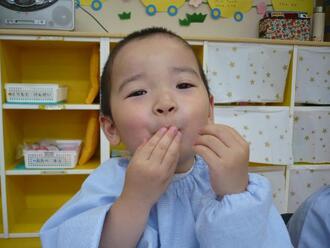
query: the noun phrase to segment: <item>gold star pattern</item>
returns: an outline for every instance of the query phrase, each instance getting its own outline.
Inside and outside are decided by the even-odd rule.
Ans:
[[[249,130],[248,126],[244,126],[244,128],[243,126],[244,130]]]
[[[327,133],[327,129],[324,128],[322,131],[323,134]]]
[[[270,143],[269,142],[265,142],[265,147],[269,148],[270,147]]]
[[[251,62],[249,66],[252,67],[254,66]]]
[[[272,75],[271,74],[270,72],[267,72],[266,75],[268,78]]]
[[[294,122],[298,123],[297,122],[299,121],[299,117],[297,116],[294,117]]]
[[[303,61],[304,58],[301,56],[299,56],[299,61]]]
[[[250,84],[253,85],[255,84],[255,81],[254,80],[250,80]]]
[[[236,75],[236,79],[240,80],[238,79],[240,79],[240,75]]]
[[[280,99],[280,95],[277,93],[275,96],[275,97],[278,101]]]
[[[287,70],[288,68],[287,64],[286,66],[285,64],[282,68],[283,70]]]
[[[307,141],[311,138],[309,136],[305,136],[304,140],[305,139]]]
[[[311,77],[310,80],[310,82],[314,82],[314,77]]]
[[[233,52],[236,52],[237,51],[237,47],[232,47]]]
[[[230,67],[234,68],[235,67],[235,63],[234,62],[230,62],[229,66],[230,64]]]

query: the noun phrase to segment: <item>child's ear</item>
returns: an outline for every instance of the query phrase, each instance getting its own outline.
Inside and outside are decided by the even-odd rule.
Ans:
[[[210,104],[209,109],[208,122],[210,123],[214,123],[214,99],[213,95],[210,95],[209,100],[209,106]]]
[[[110,143],[110,144],[115,146],[120,144],[120,137],[117,129],[113,121],[110,117],[106,116],[105,116],[101,114],[99,118],[100,123],[103,131],[108,139]]]

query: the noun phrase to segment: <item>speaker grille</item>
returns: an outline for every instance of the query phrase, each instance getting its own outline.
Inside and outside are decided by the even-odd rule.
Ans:
[[[60,26],[67,26],[70,22],[71,24],[72,18],[72,12],[66,7],[63,6],[59,6],[55,8],[52,13],[52,18],[55,24],[55,25]]]

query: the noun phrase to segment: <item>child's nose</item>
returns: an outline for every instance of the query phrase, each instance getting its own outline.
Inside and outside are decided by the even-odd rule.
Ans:
[[[154,109],[154,113],[157,115],[166,115],[172,113],[173,113],[177,110],[177,106],[175,102],[170,99],[160,99],[156,105],[155,105]]]

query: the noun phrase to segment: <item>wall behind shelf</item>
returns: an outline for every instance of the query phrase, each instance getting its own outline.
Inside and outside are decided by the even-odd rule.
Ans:
[[[207,4],[203,4],[196,9],[192,7],[186,2],[184,6],[179,9],[177,16],[171,17],[166,13],[157,13],[153,16],[148,16],[145,11],[144,7],[140,1],[111,1],[107,0],[103,1],[103,7],[98,11],[94,11],[88,6],[83,6],[87,11],[94,15],[103,26],[112,34],[126,34],[141,28],[151,26],[164,26],[172,30],[181,35],[186,36],[196,35],[208,37],[248,37],[253,38],[258,37],[257,31],[258,23],[261,18],[257,13],[255,7],[252,7],[248,13],[244,13],[244,19],[240,22],[236,22],[233,18],[213,20],[210,15],[210,9]],[[81,9],[76,9],[76,31],[87,32],[106,32],[92,18]],[[186,19],[186,13],[190,14],[195,13],[201,13],[208,15],[203,23],[194,23],[187,27],[179,26],[179,19]],[[131,20],[120,20],[117,14],[124,12],[131,12]],[[254,6],[259,3],[259,0],[254,0],[253,3]],[[264,0],[267,5],[271,4],[271,0]],[[267,9],[272,10],[271,6]]]

